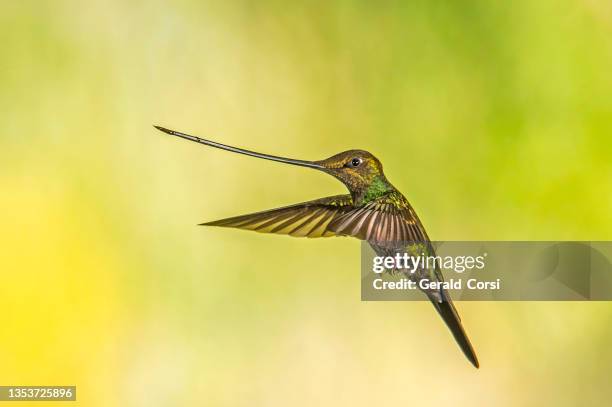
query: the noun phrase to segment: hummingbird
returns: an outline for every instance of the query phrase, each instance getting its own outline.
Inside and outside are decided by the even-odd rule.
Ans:
[[[347,236],[366,241],[379,256],[394,256],[424,246],[428,255],[436,254],[424,227],[407,199],[386,179],[381,162],[369,152],[362,150],[348,150],[319,161],[309,161],[264,154],[223,144],[158,126],[153,127],[167,134],[198,143],[236,153],[263,159],[319,170],[334,177],[345,185],[350,193],[327,197],[283,207],[204,223],[199,225],[235,228],[265,233],[283,234],[296,237],[315,238],[337,236]],[[432,304],[451,332],[461,350],[474,367],[479,368],[478,359],[449,294],[444,288],[421,289]],[[425,279],[440,282],[444,281],[441,270],[437,267],[432,270],[421,270],[408,276],[414,280]]]

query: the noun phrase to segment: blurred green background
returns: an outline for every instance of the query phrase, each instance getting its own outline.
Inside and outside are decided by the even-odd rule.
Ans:
[[[471,368],[428,303],[360,303],[358,241],[338,238],[309,240],[231,230],[199,228],[197,223],[345,192],[341,184],[321,173],[213,150],[164,135],[151,127],[158,124],[266,153],[305,159],[320,159],[350,148],[368,149],[383,161],[389,180],[409,197],[434,240],[604,240],[612,238],[612,3],[606,0],[489,2],[243,1],[57,1],[4,1],[0,7],[0,189],[0,265],[1,273],[0,385],[78,385],[78,406],[264,405],[268,406],[477,405],[607,405],[612,394],[608,379],[612,362],[612,305],[607,303],[458,303],[458,307],[482,363],[480,371]]]

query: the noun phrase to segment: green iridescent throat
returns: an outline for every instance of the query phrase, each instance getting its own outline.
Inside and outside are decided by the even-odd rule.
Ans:
[[[360,200],[359,204],[368,203],[383,196],[394,189],[384,177],[379,175],[375,177],[372,181],[366,188],[364,193]]]

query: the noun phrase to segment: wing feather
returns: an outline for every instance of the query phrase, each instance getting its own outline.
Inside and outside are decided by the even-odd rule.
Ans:
[[[339,216],[331,222],[328,228],[339,235],[347,235],[372,242],[424,242],[428,241],[427,235],[415,213],[405,198],[397,193],[393,193],[377,199],[367,204]]]
[[[327,228],[333,219],[354,209],[350,195],[338,195],[280,208],[203,223],[200,225],[228,227],[250,230],[262,233],[268,233],[285,234],[298,237],[322,237],[338,235]]]

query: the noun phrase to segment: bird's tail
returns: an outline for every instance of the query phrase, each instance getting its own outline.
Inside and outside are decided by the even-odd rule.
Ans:
[[[448,294],[443,291],[443,301],[439,302],[436,298],[429,297],[432,303],[452,333],[456,341],[463,352],[470,362],[477,368],[479,368],[479,361],[463,327],[459,316]]]

